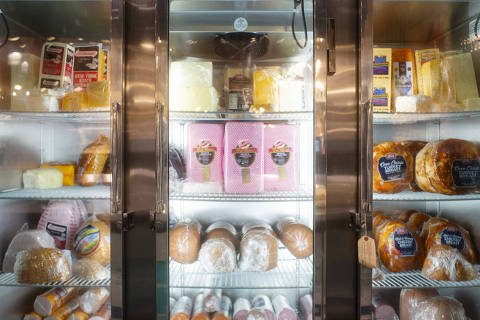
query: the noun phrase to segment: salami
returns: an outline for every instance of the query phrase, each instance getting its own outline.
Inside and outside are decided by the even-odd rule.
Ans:
[[[253,298],[252,303],[252,308],[257,309],[262,309],[266,315],[268,320],[275,320],[275,312],[274,312],[272,304],[268,296],[264,295],[258,295]]]
[[[189,320],[192,310],[192,301],[189,297],[185,296],[181,296],[183,297],[179,298],[174,307],[171,316],[171,320]]]
[[[206,310],[204,302],[205,298],[205,294],[203,293],[199,293],[195,298],[193,306],[193,315],[192,320],[209,320],[209,316]]]
[[[272,300],[277,320],[297,320],[297,317],[295,312],[293,308],[290,306],[286,297],[282,295],[275,295]]]
[[[239,298],[235,301],[234,305],[234,309],[233,320],[246,320],[251,307],[249,300],[248,300],[244,298]]]
[[[215,313],[212,319],[213,320],[231,320],[230,316],[232,308],[232,303],[229,297],[225,296],[222,296],[220,310],[216,312]]]

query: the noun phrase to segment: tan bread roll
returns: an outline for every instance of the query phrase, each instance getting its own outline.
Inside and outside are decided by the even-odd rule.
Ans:
[[[423,213],[418,212],[414,212],[410,217],[407,222],[407,227],[413,232],[418,235],[420,235],[422,231],[425,222],[432,218],[428,215]]]
[[[438,297],[433,297],[421,302],[415,310],[412,320],[435,320],[439,319],[452,320],[468,320],[467,316],[465,315],[465,311],[461,303],[454,298],[441,296],[436,296]]]
[[[240,244],[240,257],[239,266],[242,271],[267,271],[276,267],[278,258],[278,244],[277,239],[273,231],[270,227],[260,226],[253,226],[246,229],[246,233],[244,233]]]
[[[446,245],[441,244],[432,247],[429,251],[423,266],[422,272],[425,277],[436,280],[465,281],[475,280],[478,276],[478,272],[474,268],[462,255],[458,250]]]
[[[432,297],[439,296],[437,289],[431,288],[426,289],[402,289],[400,296],[400,320],[411,320],[413,317],[413,312],[417,307],[419,303],[427,299]]]
[[[413,158],[414,165],[415,163],[416,156],[420,151],[427,143],[428,142],[422,141],[403,141],[399,143],[409,151]],[[423,191],[416,185],[415,175],[409,186],[409,189],[414,192]],[[415,173],[415,168],[414,171]]]
[[[41,283],[63,281],[67,280],[71,278],[71,269],[69,251],[62,251],[57,249],[47,248],[38,248],[34,249],[21,251],[17,254],[17,258],[14,267],[14,271],[18,282],[25,283]]]
[[[415,180],[418,187],[422,190],[427,192],[436,193],[437,191],[433,186],[429,178],[429,173],[426,168],[426,161],[429,156],[431,151],[433,148],[435,142],[431,142],[427,144],[419,151],[415,159]]]
[[[233,245],[237,248],[239,243],[236,230],[234,226],[226,222],[220,221],[212,224],[206,229],[206,233],[205,240],[208,240],[214,238],[223,238],[227,240],[230,240]]]
[[[300,259],[305,258],[309,256],[313,253],[313,232],[311,229],[304,225],[294,220],[296,219],[286,219],[277,223],[277,229],[279,233],[279,237],[282,242],[289,250],[295,257]]]
[[[192,263],[197,260],[200,248],[200,239],[201,225],[196,221],[188,219],[178,223],[171,229],[169,236],[169,244],[170,256],[176,261],[180,263]]]
[[[74,240],[74,252],[78,258],[88,258],[96,261],[104,266],[110,265],[110,227],[106,224],[98,219],[94,216],[86,221],[77,231]]]

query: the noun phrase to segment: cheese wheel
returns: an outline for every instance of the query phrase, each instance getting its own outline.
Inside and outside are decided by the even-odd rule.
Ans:
[[[195,221],[187,219],[185,221],[177,223],[171,230],[169,236],[169,249],[172,259],[180,263],[192,263],[197,260],[200,247],[200,235],[201,227],[199,223]]]
[[[413,313],[419,303],[427,299],[435,296],[439,296],[437,289],[431,288],[426,289],[402,289],[400,296],[400,320],[411,320],[413,317]]]
[[[380,259],[387,269],[393,272],[399,272],[418,269],[420,268],[425,258],[425,251],[423,243],[419,239],[416,234],[412,233],[407,227],[405,223],[399,220],[393,220],[388,222],[382,229],[379,235],[378,248],[380,255]]]
[[[267,271],[276,267],[278,258],[278,244],[277,239],[272,230],[264,227],[255,227],[248,230],[243,236],[240,245],[240,255],[239,268],[243,271]]]
[[[432,218],[428,215],[423,213],[415,212],[410,217],[407,222],[407,225],[408,229],[418,235],[420,235],[422,231],[425,222]]]
[[[427,258],[425,260],[422,271],[423,275],[428,278],[436,280],[465,281],[475,280],[478,276],[478,272],[474,268],[461,254],[458,250],[446,245],[441,244],[432,247],[429,251]]]
[[[455,299],[450,297],[436,296],[438,297],[433,297],[421,302],[415,310],[412,320],[430,320],[437,319],[460,320],[465,320],[469,318],[465,315],[465,311],[461,303]]]
[[[309,257],[313,252],[313,232],[311,229],[304,225],[294,220],[296,219],[286,219],[277,223],[277,229],[279,233],[279,237],[282,242],[287,248],[295,257],[300,259]]]

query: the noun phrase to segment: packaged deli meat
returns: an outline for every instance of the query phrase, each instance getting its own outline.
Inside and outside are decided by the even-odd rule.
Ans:
[[[170,297],[169,300],[169,314],[171,314],[175,305],[176,301],[173,297]]]
[[[422,272],[425,277],[436,280],[465,281],[475,280],[478,276],[478,273],[470,262],[467,261],[458,250],[447,245],[440,244],[434,246],[429,249],[427,257],[424,262]]]
[[[44,318],[37,313],[35,312],[30,312],[30,313],[24,315],[23,320],[41,320]]]
[[[222,221],[218,221],[208,226],[206,230],[205,241],[214,238],[222,238],[230,241],[237,248],[239,244],[239,241],[235,227],[229,223]]]
[[[220,273],[231,272],[235,270],[236,264],[236,251],[235,247],[230,240],[222,238],[212,238],[205,241],[201,246],[199,253],[199,260],[201,264],[203,269],[207,272],[214,273]]]
[[[189,297],[185,296],[181,296],[177,301],[173,309],[170,319],[173,320],[190,320],[190,316],[192,312],[192,301]]]
[[[84,258],[74,261],[72,269],[73,275],[78,277],[84,280],[90,281],[95,280],[101,280],[110,278],[110,273],[109,269],[97,261],[92,259]]]
[[[180,263],[191,263],[197,260],[200,247],[200,241],[201,225],[195,220],[186,219],[185,221],[179,222],[170,230],[169,239],[169,246],[170,256],[176,261]]]
[[[384,298],[378,295],[374,295],[372,298],[372,302],[374,309],[374,319],[377,320],[398,320],[399,318],[394,308],[388,303],[386,301]]]
[[[71,300],[64,304],[51,315],[46,317],[45,320],[67,320],[67,319],[79,306],[79,298],[75,298]]]
[[[276,320],[296,320],[297,316],[295,311],[290,305],[286,297],[278,294],[273,297],[272,301],[276,316]]]
[[[418,235],[420,235],[422,231],[424,223],[430,219],[431,217],[428,215],[424,213],[418,212],[414,212],[410,217],[407,222],[407,228],[411,231]]]
[[[36,248],[38,249],[24,250],[17,254],[14,270],[17,281],[23,283],[41,283],[63,281],[70,279],[72,273],[71,270],[71,260],[70,251],[65,251],[49,248]]]
[[[210,318],[208,313],[206,310],[204,301],[205,299],[205,293],[201,293],[196,296],[194,300],[193,307],[192,320],[209,320]]]
[[[247,315],[247,320],[269,320],[268,316],[267,315],[263,309],[260,309],[254,308],[250,310]]]
[[[56,287],[36,297],[33,307],[35,312],[39,314],[40,316],[45,317],[51,314],[58,309],[62,305],[69,301],[75,297],[79,289],[72,287]]]
[[[267,319],[270,320],[275,320],[275,312],[273,308],[273,306],[268,296],[264,295],[256,295],[252,300],[252,309],[261,309],[267,315]]]
[[[104,222],[100,220],[95,216],[93,216],[85,221],[83,225],[78,230],[75,236],[73,245],[73,249],[78,259],[85,258],[94,260],[106,267],[110,262],[110,227]]]
[[[425,241],[429,233],[431,227],[441,224],[449,221],[444,218],[440,217],[433,217],[429,219],[424,223],[422,230],[420,234],[421,239],[424,241]]]
[[[233,320],[246,320],[249,312],[251,308],[251,305],[248,299],[242,298],[240,297],[235,300],[234,307],[233,316]]]
[[[223,295],[225,296],[222,296],[221,301],[220,310],[216,311],[213,315],[212,320],[230,320],[231,318],[232,308],[232,304],[231,299],[227,296]]]
[[[422,141],[403,141],[399,143],[410,152],[409,153],[413,156],[413,164],[415,167],[415,162],[416,156],[419,152],[427,143],[428,142]],[[409,186],[410,190],[415,192],[422,191],[417,185],[416,183],[415,176],[415,169],[413,169],[413,178]]]
[[[210,289],[206,291],[205,290],[205,295],[204,304],[207,312],[215,312],[220,310],[221,305],[222,289]]]
[[[377,193],[397,193],[409,188],[409,187],[413,180],[414,166],[414,159],[409,150],[399,143],[393,142],[383,142],[375,146],[373,152],[373,159],[374,163],[373,172],[373,190]]]
[[[381,229],[385,226],[385,224],[392,220],[393,219],[389,216],[382,214],[378,214],[380,215],[375,216],[373,220],[373,226],[372,230],[374,235],[374,238],[377,242],[379,237]]]
[[[437,289],[431,288],[424,289],[402,289],[400,295],[400,304],[399,308],[400,312],[400,320],[412,320],[414,311],[417,307],[419,303],[427,299],[432,297],[439,296]]]
[[[245,228],[240,245],[240,253],[239,268],[243,271],[267,271],[276,267],[278,258],[278,241],[276,236],[270,226],[266,225],[258,225],[260,226],[251,225],[250,228]]]
[[[33,249],[38,248],[55,248],[55,243],[53,238],[44,230],[26,230],[18,233],[14,236],[9,245],[4,257],[2,271],[5,272],[13,272],[16,258],[18,252],[25,250]]]
[[[79,305],[82,311],[86,312],[88,314],[93,314],[98,311],[101,307],[108,299],[110,295],[110,291],[104,287],[98,288],[90,289],[85,292],[80,296],[79,301]]]
[[[64,87],[73,84],[73,78],[74,54],[74,48],[68,44],[56,42],[47,42],[43,44],[41,56],[41,60],[39,82],[39,87],[51,89]]]
[[[98,183],[103,171],[105,165],[108,158],[110,154],[110,142],[108,138],[104,135],[100,134],[97,140],[96,140],[85,148],[81,156],[77,170],[78,181],[81,186],[92,186]]]
[[[89,320],[110,320],[111,318],[111,303],[108,301],[91,317],[90,316]]]
[[[311,229],[292,218],[288,218],[279,222],[276,227],[278,231],[279,237],[282,242],[296,258],[305,258],[309,256],[313,253],[313,232]]]
[[[421,267],[425,258],[425,251],[423,242],[419,240],[418,236],[409,230],[404,222],[397,220],[393,220],[386,223],[386,224],[379,233],[378,248],[381,261],[387,269],[393,272],[399,272],[418,269]]]
[[[416,210],[401,210],[397,218],[398,219],[404,222],[407,222],[409,220],[410,216],[417,212]]]
[[[451,297],[438,296],[430,298],[419,303],[413,314],[412,320],[427,320],[438,319],[461,320],[468,320],[469,318],[465,315],[465,311],[462,304],[457,300]]]
[[[303,319],[308,320],[312,320],[313,304],[312,295],[308,294],[307,294],[300,298],[299,304],[300,306],[300,311],[303,317]]]
[[[455,223],[442,221],[433,225],[430,225],[427,237],[425,242],[427,252],[430,251],[430,248],[436,245],[443,244],[459,250],[470,263],[475,263],[476,259],[475,251],[473,245],[473,243],[468,232],[463,228]]]

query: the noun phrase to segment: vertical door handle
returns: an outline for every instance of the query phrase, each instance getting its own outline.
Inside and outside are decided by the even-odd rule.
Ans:
[[[156,102],[155,105],[156,110],[155,125],[155,147],[156,157],[155,174],[156,184],[155,207],[151,212],[151,217],[152,229],[156,232],[165,232],[166,224],[164,223],[165,219],[161,219],[167,214],[167,207],[165,198],[168,191],[168,185],[164,180],[168,181],[168,175],[164,175],[164,171],[168,169],[168,163],[165,163],[165,159],[168,159],[168,141],[164,141],[164,129],[163,116],[165,104]]]
[[[328,18],[327,23],[327,57],[328,75],[332,75],[336,73],[336,55],[335,32],[335,18]]]

